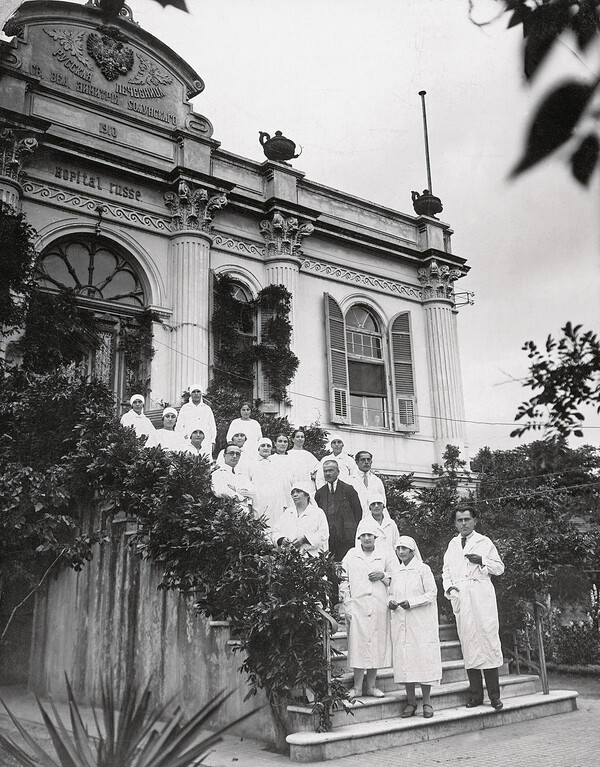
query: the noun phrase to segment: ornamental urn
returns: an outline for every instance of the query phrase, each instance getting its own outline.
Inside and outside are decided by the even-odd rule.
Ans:
[[[280,162],[284,162],[299,157],[302,151],[301,147],[299,153],[295,155],[296,145],[292,140],[282,135],[282,131],[276,131],[272,138],[268,133],[260,131],[259,134],[259,141],[262,145],[265,156],[270,160]]]
[[[434,195],[427,189],[424,189],[422,195],[415,191],[411,192],[413,207],[417,215],[424,215],[434,217],[444,209],[440,198]]]

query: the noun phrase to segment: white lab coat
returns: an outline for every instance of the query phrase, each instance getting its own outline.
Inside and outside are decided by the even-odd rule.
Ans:
[[[145,447],[153,447],[157,445],[156,430],[149,418],[143,412],[139,415],[132,409],[122,415],[120,421],[121,425],[125,427],[132,427],[137,437],[146,436]]]
[[[226,437],[227,442],[231,442],[233,435],[240,433],[246,434],[247,439],[244,447],[250,455],[254,455],[257,449],[258,442],[262,437],[262,430],[260,424],[254,419],[245,420],[241,418],[236,418],[230,423]]]
[[[184,439],[182,434],[172,430],[162,428],[157,430],[156,431],[157,445],[161,447],[166,451],[175,452],[186,452],[188,445]]]
[[[297,450],[295,449],[290,449],[287,454],[288,463],[286,464],[289,479],[293,486],[293,482],[306,482],[314,487],[312,476],[318,470],[319,464],[316,458],[311,452],[304,449]]]
[[[256,488],[256,498],[254,506],[255,516],[265,515],[271,527],[275,525],[282,513],[284,508],[289,502],[289,484],[277,465],[270,457],[264,458],[260,456],[249,464],[249,476]]]
[[[191,400],[181,407],[175,428],[177,432],[181,432],[187,440],[194,429],[201,429],[204,433],[204,440],[210,450],[215,442],[217,430],[213,412],[210,406],[202,401],[195,406]]]
[[[247,475],[241,473],[236,469],[234,474],[231,466],[226,465],[215,470],[212,475],[211,479],[212,489],[215,497],[230,498],[239,502],[242,507],[247,510],[252,510],[253,502],[256,495],[256,489]]]
[[[342,560],[343,573],[340,585],[340,595],[344,603],[346,615],[350,617],[348,628],[348,663],[350,667],[366,669],[388,667],[391,663],[391,642],[387,587],[392,567],[391,553],[384,549],[376,550],[370,554],[365,554],[359,542],[355,547],[349,550]],[[375,571],[383,571],[386,576],[386,581],[369,581],[368,574]]]
[[[391,599],[398,603],[407,600],[411,606],[408,610],[398,607],[391,612],[391,630],[393,649],[393,658],[394,680],[398,683],[408,683],[435,684],[441,681],[442,671],[438,621],[437,598],[437,587],[431,569],[424,563],[415,557],[406,565],[397,561],[392,570],[392,577],[389,593]]]
[[[328,551],[329,535],[329,528],[325,513],[311,500],[305,510],[299,514],[294,504],[285,509],[273,527],[271,533],[272,540],[276,545],[281,538],[285,538],[291,541],[303,536],[307,539],[308,543],[302,545],[299,549],[301,553],[317,556],[319,553]]]
[[[389,548],[392,553],[392,562],[395,558],[395,545],[400,536],[397,525],[391,518],[387,509],[384,509],[381,523],[377,522],[369,511],[369,515],[373,520],[373,522],[380,534],[376,540],[376,546],[380,547],[384,546]]]
[[[357,490],[363,511],[363,518],[370,514],[369,505],[370,496],[375,495],[381,495],[386,499],[385,489],[382,480],[370,471],[366,473],[356,470],[350,481],[354,488]],[[368,485],[364,484],[366,476]]]
[[[457,622],[457,629],[460,640],[466,668],[476,669],[497,668],[503,664],[502,650],[498,632],[499,624],[495,591],[490,575],[501,575],[505,570],[496,547],[488,537],[475,531],[467,538],[466,547],[462,549],[460,533],[451,540],[444,556],[443,571],[443,586],[445,595],[450,599]],[[482,557],[483,565],[472,564],[464,556],[469,553],[477,554]],[[453,585],[459,589],[448,594],[448,589]]]

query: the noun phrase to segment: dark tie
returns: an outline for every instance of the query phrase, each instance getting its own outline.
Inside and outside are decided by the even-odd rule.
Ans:
[[[463,549],[465,548],[467,539],[465,536],[461,536],[461,545]]]
[[[332,495],[334,492],[334,487],[332,483],[330,483],[329,486],[329,491]]]
[[[232,474],[235,474],[235,470],[232,466]],[[463,545],[464,547],[464,542]]]

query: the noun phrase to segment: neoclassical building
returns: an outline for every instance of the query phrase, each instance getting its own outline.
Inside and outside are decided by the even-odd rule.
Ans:
[[[124,398],[126,373],[119,342],[121,327],[151,308],[161,320],[153,325],[155,355],[148,367],[152,403],[180,404],[182,391],[192,382],[209,383],[214,362],[211,332],[212,274],[231,276],[240,300],[250,300],[265,286],[282,283],[292,294],[293,349],[301,363],[289,391],[291,406],[272,402],[258,369],[253,392],[267,410],[285,414],[297,425],[316,421],[345,440],[346,450],[371,449],[376,469],[393,473],[411,471],[425,480],[448,442],[467,450],[456,322],[455,282],[468,271],[464,259],[452,253],[450,227],[434,216],[398,212],[316,183],[286,162],[246,160],[222,148],[208,119],[189,102],[204,90],[201,78],[177,54],[138,26],[127,6],[108,24],[94,0],[85,5],[36,0],[24,3],[5,27],[7,41],[0,43],[0,193],[3,200],[24,211],[39,235],[41,282],[50,291],[66,286],[76,290],[81,305],[101,318],[105,343],[88,364],[113,387],[119,408]],[[260,321],[256,317],[255,334],[260,341]]]

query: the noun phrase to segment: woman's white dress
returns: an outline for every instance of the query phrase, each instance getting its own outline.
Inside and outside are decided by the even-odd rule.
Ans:
[[[257,448],[258,441],[262,438],[262,430],[260,425],[257,420],[251,419],[245,420],[241,418],[235,418],[230,424],[226,435],[227,443],[231,441],[233,435],[240,433],[244,433],[247,438],[244,448],[249,455],[254,455]]]
[[[291,483],[298,482],[307,482],[313,486],[312,474],[317,472],[319,467],[319,463],[315,456],[309,451],[302,449],[298,450],[294,449],[290,449],[287,454],[288,464],[288,475]]]

